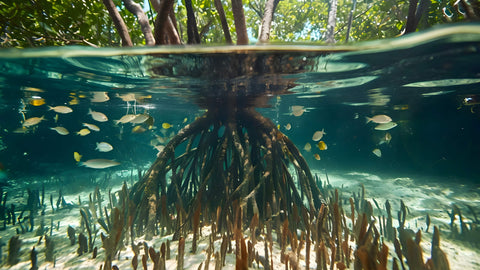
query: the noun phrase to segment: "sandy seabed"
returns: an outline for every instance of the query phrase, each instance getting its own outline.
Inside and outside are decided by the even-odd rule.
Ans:
[[[365,196],[374,206],[374,216],[379,215],[379,211],[373,202],[374,198],[381,208],[388,198],[394,214],[400,207],[400,199],[409,207],[405,227],[415,231],[422,230],[422,245],[424,261],[430,258],[432,233],[434,225],[439,227],[441,235],[440,245],[449,260],[450,269],[480,269],[480,245],[450,238],[450,218],[447,211],[451,211],[453,203],[463,210],[467,205],[474,209],[480,209],[480,186],[459,185],[452,181],[448,182],[442,181],[438,182],[422,177],[388,177],[360,172],[329,172],[328,179],[331,186],[338,189],[342,199],[348,199],[352,194],[360,192],[362,183],[366,192]],[[55,262],[45,262],[45,241],[33,231],[18,235],[22,241],[19,262],[12,266],[6,264],[9,239],[16,234],[17,226],[7,225],[7,229],[0,232],[0,241],[2,252],[0,269],[31,269],[30,253],[33,247],[37,250],[38,269],[100,269],[105,259],[100,233],[103,231],[99,225],[95,225],[98,230],[94,245],[98,250],[98,256],[93,260],[91,252],[78,256],[77,252],[78,244],[72,246],[67,236],[67,227],[71,226],[77,230],[77,236],[80,229],[81,219],[78,203],[79,197],[84,207],[88,207],[89,195],[93,190],[64,194],[66,202],[75,205],[69,209],[60,209],[53,211],[50,206],[46,207],[45,215],[36,218],[35,230],[43,218],[44,226],[53,229],[51,233],[55,244],[54,252]],[[185,240],[184,269],[193,269],[205,268],[211,226],[202,226],[196,254],[191,253],[193,234],[189,234]],[[126,245],[112,263],[120,269],[133,269],[132,264],[133,252],[130,246]],[[285,269],[285,265],[280,262],[280,247],[275,240],[276,233],[272,233],[274,238],[273,255],[273,269]],[[166,269],[177,269],[176,255],[179,241],[171,241],[171,258],[166,261]],[[162,237],[158,237],[146,242],[158,252],[161,244],[172,238],[172,234]],[[235,269],[235,252],[226,255],[225,266],[221,269]],[[214,251],[209,263],[209,269],[215,269],[215,252],[220,251],[221,237],[214,244]],[[8,206],[11,202],[26,204],[26,195],[9,198]],[[263,256],[264,243],[261,236],[255,247],[260,256]],[[299,264],[300,269],[305,269],[305,246],[301,252]],[[316,269],[315,256],[312,245],[309,269]],[[393,245],[385,241],[389,248],[390,258],[396,257]],[[430,230],[426,232],[426,213],[430,214],[431,222]],[[112,191],[119,190],[123,181],[120,176]],[[46,194],[58,194],[58,186],[56,190],[46,190]],[[464,222],[472,222],[469,215],[465,213]],[[148,269],[153,269],[153,261],[148,259]],[[254,263],[253,268],[263,269],[263,265]],[[135,238],[135,243],[142,243],[144,238]],[[244,237],[248,240],[250,232],[244,231]],[[399,226],[398,221],[394,218],[394,227]],[[390,260],[386,269],[391,269],[392,265]],[[143,269],[140,261],[138,269]],[[140,256],[145,253],[142,247]],[[13,193],[6,188],[9,194]],[[231,242],[234,249],[235,243]],[[314,171],[320,175],[325,175]]]

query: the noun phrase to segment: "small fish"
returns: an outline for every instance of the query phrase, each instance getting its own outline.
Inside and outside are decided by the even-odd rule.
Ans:
[[[52,110],[56,112],[56,113],[67,114],[73,112],[73,111],[70,107],[66,106],[54,106],[56,107],[49,106],[49,110]]]
[[[327,150],[327,146],[325,142],[323,141],[319,141],[317,145],[317,147],[321,150]]]
[[[23,91],[37,92],[41,93],[39,92],[46,92],[43,90],[38,88],[32,87],[23,87]]]
[[[121,99],[125,102],[133,101],[137,100],[135,98],[135,94],[133,93],[129,93],[122,95],[121,95],[117,93],[116,96],[117,97]]]
[[[373,149],[372,152],[373,154],[380,158],[382,155],[382,154],[380,149],[376,148],[377,149]]]
[[[97,126],[93,124],[86,123],[82,123],[82,125],[93,131],[97,131],[96,132],[100,131],[100,128]]]
[[[29,127],[34,126],[41,122],[41,121],[45,120],[44,116],[40,117],[33,117],[25,120],[22,125],[24,127]]]
[[[291,106],[291,110],[293,115],[297,117],[301,116],[305,111],[304,106],[293,105],[295,106]]]
[[[134,119],[131,120],[130,123],[137,124],[141,124],[148,120],[150,116],[147,114],[136,114],[134,118]]]
[[[107,168],[115,166],[120,165],[120,163],[112,160],[104,159],[92,159],[84,162],[80,162],[79,165],[82,166],[89,167],[87,168],[102,169]]]
[[[314,154],[314,158],[317,160],[321,160],[321,158],[319,154]]]
[[[41,98],[33,98],[28,102],[33,106],[41,106],[45,104],[45,99]]]
[[[322,131],[317,131],[313,134],[312,139],[313,141],[317,141],[321,140],[323,136],[327,134],[324,130],[323,128]]]
[[[377,130],[383,130],[381,131],[389,130],[397,126],[397,123],[393,122],[388,122],[390,123],[385,123],[377,125],[374,129]]]
[[[407,110],[409,109],[409,105],[407,104],[401,104],[397,105],[394,105],[393,109],[396,110]]]
[[[74,152],[74,158],[77,163],[80,162],[80,161],[82,157],[83,156],[78,153],[78,152]]]
[[[138,126],[133,127],[131,132],[134,133],[142,133],[146,131],[146,129],[140,125]]]
[[[189,120],[188,119],[186,116],[183,121],[183,123],[185,123]]]
[[[287,130],[291,130],[292,127],[290,123],[288,123],[285,125],[285,129]]]
[[[32,130],[25,127],[21,127],[19,128],[18,128],[12,131],[13,133],[20,134],[25,134],[30,132]]]
[[[76,134],[81,136],[85,136],[89,134],[90,134],[90,130],[86,128],[81,129],[80,131],[76,132]]]
[[[379,124],[383,124],[391,122],[392,120],[389,116],[385,115],[376,115],[372,117],[366,117],[366,123],[373,122]]]
[[[91,98],[91,102],[98,103],[105,102],[109,100],[110,99],[107,93],[108,92],[93,92],[93,97]]]
[[[112,150],[113,150],[113,146],[106,142],[102,142],[98,143],[97,141],[95,150],[99,151],[100,152],[108,152]]]
[[[69,132],[66,128],[58,126],[56,127],[52,127],[49,129],[54,130],[59,134],[62,135],[68,135],[69,133]]]
[[[310,143],[307,142],[304,147],[304,150],[308,152],[310,152],[312,147]]]
[[[166,123],[162,123],[162,128],[164,129],[168,129],[172,127],[172,125],[168,123],[164,122]]]
[[[127,114],[123,116],[118,120],[114,120],[115,124],[123,124],[128,123],[135,119],[136,117],[136,115],[132,114]]]
[[[90,108],[88,114],[90,114],[94,120],[100,122],[104,122],[108,121],[108,117],[104,114],[100,112],[92,111]]]
[[[78,105],[80,102],[78,98],[76,97],[71,97],[72,99],[68,102],[70,106],[71,105]]]
[[[391,134],[389,132],[385,132],[387,133],[380,139],[379,144],[380,145],[386,143],[384,144],[389,144],[392,138]]]
[[[55,117],[53,119],[56,124],[58,122],[59,116],[58,114],[55,114]]]

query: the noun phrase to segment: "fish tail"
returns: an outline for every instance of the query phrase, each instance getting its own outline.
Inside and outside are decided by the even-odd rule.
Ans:
[[[368,117],[364,117],[366,118],[366,124],[367,124],[372,121],[372,119]]]
[[[52,106],[48,106],[49,110],[48,108],[49,111],[54,109],[53,108]]]

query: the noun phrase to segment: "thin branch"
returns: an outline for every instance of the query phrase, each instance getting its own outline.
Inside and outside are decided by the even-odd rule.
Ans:
[[[107,9],[111,18],[114,23],[115,27],[117,30],[119,35],[120,35],[122,42],[122,46],[126,47],[130,47],[133,46],[128,30],[114,3],[113,4],[113,0],[103,0],[103,2]]]
[[[245,19],[243,7],[242,0],[231,0],[232,4],[232,10],[233,12],[236,31],[237,37],[237,45],[247,45],[248,43],[248,36],[246,28],[246,24]]]
[[[141,6],[137,3],[133,2],[133,0],[123,0],[124,4],[128,11],[129,11],[136,16],[139,23],[141,27],[141,31],[142,31],[145,37],[145,41],[146,45],[155,45],[155,40],[153,36],[149,21]]]
[[[348,26],[346,36],[345,42],[348,42],[349,40],[351,28],[353,19],[353,15],[355,11],[356,7],[357,0],[353,0],[352,8],[351,9],[349,15],[348,22]]]
[[[232,44],[233,43],[231,37],[229,29],[228,24],[223,6],[221,2],[221,0],[214,0],[214,3],[217,11],[219,15],[222,27],[224,33],[225,39],[228,44]]]
[[[211,20],[209,20],[206,25],[202,27],[200,31],[199,36],[204,36],[209,30],[213,24],[213,21]]]
[[[263,11],[259,6],[252,4],[255,2],[250,1],[249,4],[248,4],[251,9],[255,11],[255,12],[259,18],[260,19],[261,19],[263,15]]]
[[[280,0],[268,0],[265,7],[265,12],[263,17],[262,22],[260,33],[258,41],[260,43],[267,43],[270,37],[271,26],[271,22],[272,22],[275,10]]]

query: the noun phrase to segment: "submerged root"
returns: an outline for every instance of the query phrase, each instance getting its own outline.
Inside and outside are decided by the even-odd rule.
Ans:
[[[146,233],[147,238],[153,236],[156,222],[160,222],[160,227],[170,229],[168,212],[185,211],[180,228],[190,223],[194,210],[200,205],[205,216],[210,213],[215,213],[217,209],[221,212],[218,227],[226,228],[227,220],[232,221],[235,213],[232,207],[234,201],[238,201],[244,210],[249,220],[256,212],[262,221],[267,218],[267,207],[271,207],[274,215],[280,213],[297,213],[304,208],[313,214],[321,205],[321,192],[315,183],[305,160],[290,139],[278,130],[273,123],[252,108],[237,109],[225,109],[210,110],[192,123],[183,128],[166,146],[161,154],[139,182],[133,187],[133,198],[139,209],[137,217],[137,230]]]

